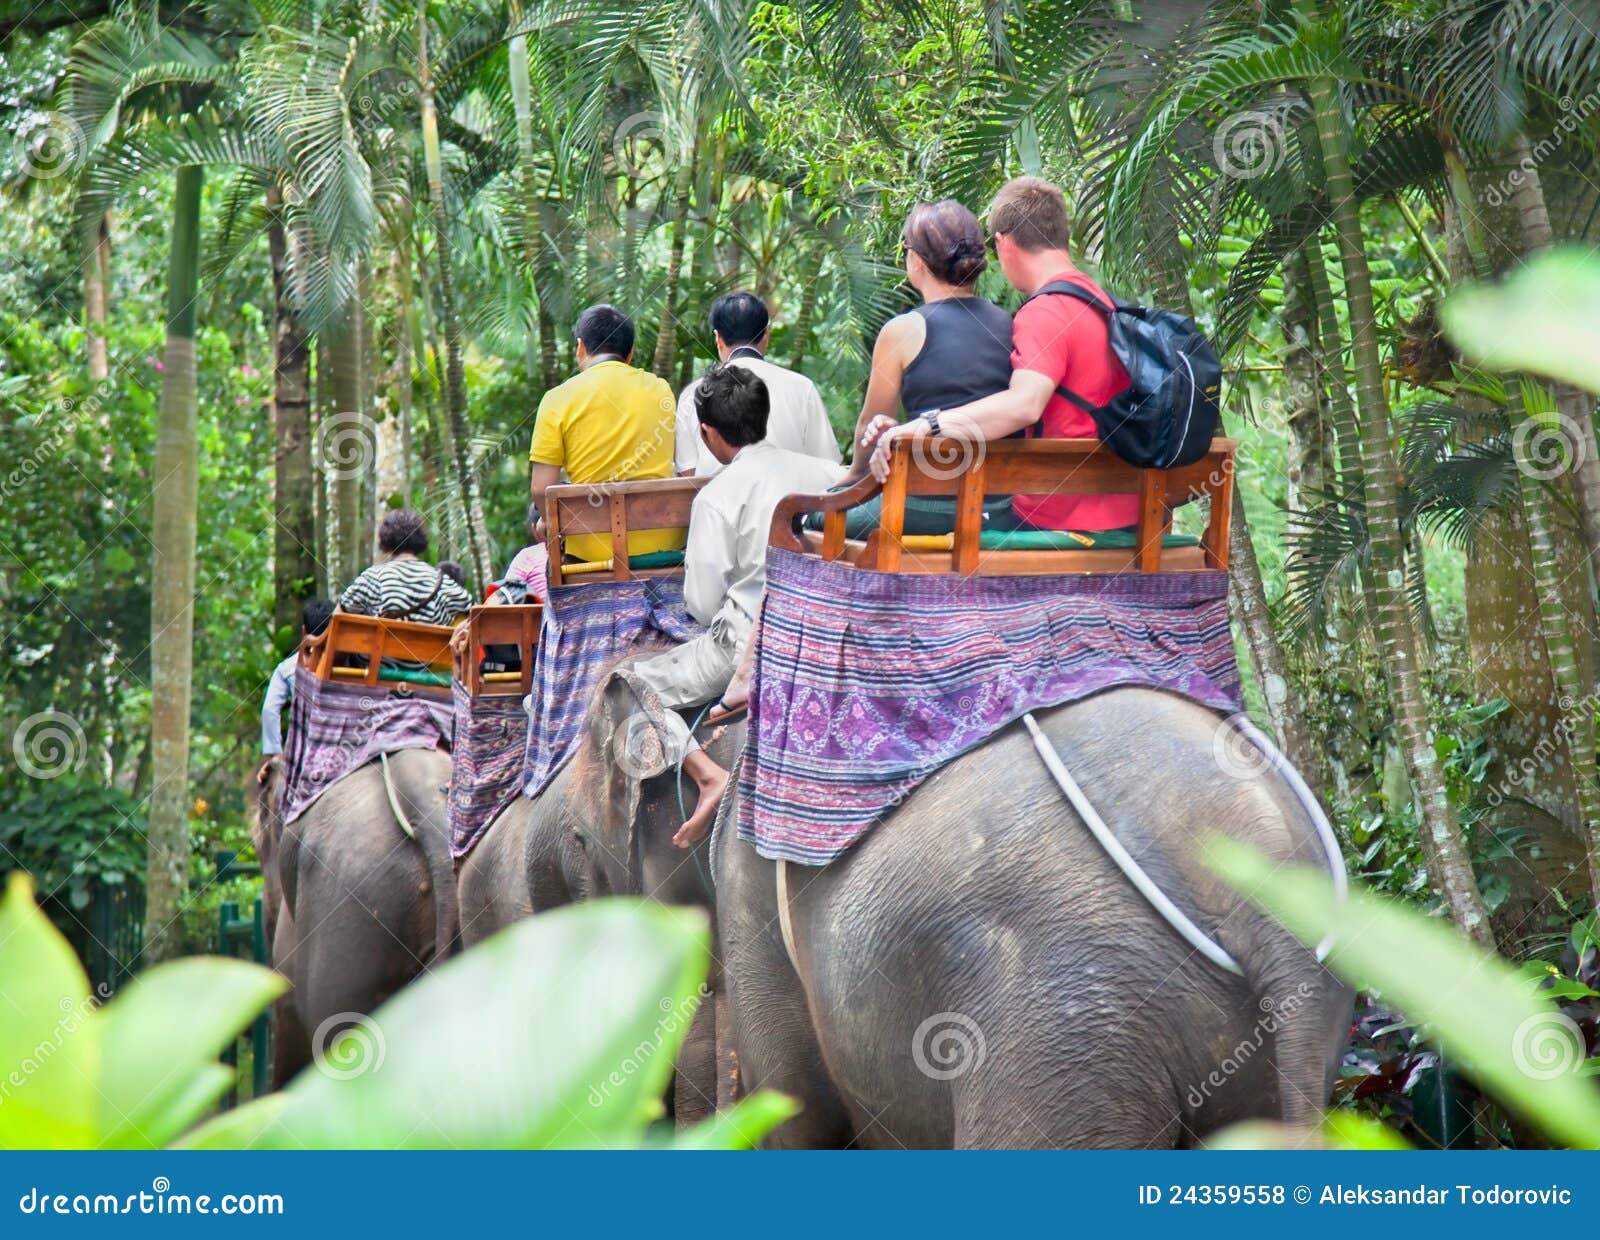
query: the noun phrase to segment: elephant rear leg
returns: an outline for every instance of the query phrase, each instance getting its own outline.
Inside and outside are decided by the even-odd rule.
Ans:
[[[801,1113],[778,1128],[763,1142],[768,1148],[835,1149],[852,1145],[856,1135],[847,1111],[826,1068],[800,980],[784,949],[776,913],[772,863],[761,859],[745,844],[735,843],[719,876],[718,902],[723,978],[742,1095],[766,1088],[786,1094],[801,1104]]]

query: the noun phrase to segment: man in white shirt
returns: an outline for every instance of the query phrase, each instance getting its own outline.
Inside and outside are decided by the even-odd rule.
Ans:
[[[271,675],[261,710],[261,727],[263,763],[257,773],[257,783],[264,783],[273,758],[283,753],[281,715],[292,700],[295,668],[299,658],[299,646],[279,664]],[[334,603],[324,599],[310,599],[303,605],[301,637],[318,635],[325,630],[334,611]]]
[[[765,382],[749,367],[724,362],[709,369],[694,389],[697,418],[704,444],[722,469],[693,499],[685,556],[685,600],[688,611],[708,631],[688,643],[634,665],[633,675],[655,693],[665,710],[667,759],[691,777],[699,788],[696,808],[674,836],[674,843],[686,849],[705,835],[730,775],[700,748],[677,710],[713,702],[728,688],[752,632],[765,583],[767,547],[774,508],[788,494],[819,494],[848,479],[844,466],[775,445],[768,433],[770,398]]]
[[[764,358],[770,337],[769,310],[763,301],[751,292],[735,292],[714,301],[709,316],[718,355],[723,363],[735,363],[755,373],[765,383],[771,403],[766,440],[775,446],[837,464],[842,460],[839,445],[817,388],[808,378]],[[694,399],[701,380],[695,380],[682,391],[676,407],[674,470],[680,476],[712,476],[723,467],[702,441]]]

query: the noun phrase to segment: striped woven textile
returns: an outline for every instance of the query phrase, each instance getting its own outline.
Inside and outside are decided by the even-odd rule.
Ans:
[[[457,860],[465,856],[500,810],[520,793],[522,768],[528,737],[528,701],[520,696],[481,696],[474,699],[458,681],[452,684],[455,726],[450,790],[448,799],[452,854]]]
[[[384,753],[417,748],[430,749],[450,744],[453,722],[450,707],[438,697],[398,688],[382,688],[320,680],[302,667],[297,666],[285,752],[286,782],[283,805],[284,823],[292,823],[340,779]]]
[[[665,577],[626,581],[583,582],[551,588],[545,603],[529,708],[529,728],[523,786],[525,795],[537,796],[574,753],[582,735],[584,719],[603,673],[624,656],[649,653],[689,640],[704,630],[685,611],[681,578]]]
[[[998,577],[877,573],[776,549],[769,552],[767,589],[751,703],[749,737],[739,772],[738,836],[768,858],[822,866],[840,855],[923,780],[1025,713],[1066,703],[1112,687],[1140,685],[1170,690],[1222,711],[1239,710],[1239,681],[1226,606],[1227,576],[1222,572]]]

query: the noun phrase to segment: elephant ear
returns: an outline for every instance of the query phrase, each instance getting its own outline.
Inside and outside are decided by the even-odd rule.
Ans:
[[[589,719],[587,766],[592,802],[597,808],[601,861],[612,890],[621,893],[637,891],[640,885],[637,835],[644,782],[668,770],[666,734],[661,722],[663,709],[654,693],[623,666],[606,675],[597,690]]]

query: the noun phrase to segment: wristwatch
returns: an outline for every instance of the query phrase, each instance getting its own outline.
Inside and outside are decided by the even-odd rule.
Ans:
[[[929,428],[929,433],[934,436],[938,436],[942,434],[939,416],[939,410],[931,410],[920,415],[922,419],[926,422]]]

